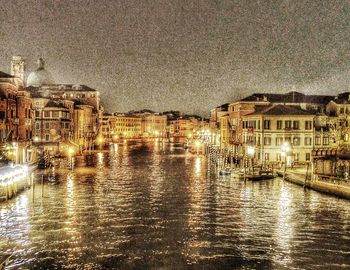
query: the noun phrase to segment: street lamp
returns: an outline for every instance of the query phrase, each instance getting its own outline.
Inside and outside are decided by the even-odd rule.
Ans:
[[[251,160],[252,168],[252,173],[254,176],[254,163],[255,147],[253,146],[248,146],[247,149],[247,155],[250,156]]]
[[[99,145],[100,150],[104,141],[104,139],[102,135],[98,135],[97,140],[98,145],[99,143]]]
[[[281,161],[283,156],[284,157],[285,163],[283,178],[283,180],[285,179],[287,166],[287,154],[291,151],[291,147],[289,143],[289,141],[288,143],[287,141],[283,143],[281,149]]]
[[[74,152],[74,148],[70,147],[68,150],[68,157],[70,161],[71,169],[73,169],[73,157],[75,150]]]
[[[198,150],[201,144],[200,141],[197,140],[196,142],[195,140],[196,152],[198,155]]]

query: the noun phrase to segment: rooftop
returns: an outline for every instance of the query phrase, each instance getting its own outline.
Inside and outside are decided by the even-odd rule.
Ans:
[[[274,105],[270,106],[261,106],[257,108],[255,112],[248,114],[249,115],[315,115],[315,111],[305,110],[301,109],[300,106],[280,105]]]
[[[327,103],[335,98],[335,96],[325,95],[306,95],[302,93],[294,91],[283,94],[260,93],[255,93],[251,95],[240,100],[241,101],[251,102],[255,102],[259,101],[261,102],[284,103],[304,103],[323,104],[327,104]]]

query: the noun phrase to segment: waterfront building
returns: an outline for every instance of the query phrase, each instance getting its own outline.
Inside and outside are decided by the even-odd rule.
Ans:
[[[144,116],[142,119],[142,124],[141,131],[144,137],[148,138],[149,137],[165,137],[166,135],[167,121],[167,116],[156,113],[155,113]]]
[[[74,125],[73,139],[75,143],[79,145],[79,153],[86,149],[90,151],[93,147],[95,141],[96,127],[96,117],[94,111],[94,107],[90,105],[83,104],[75,101],[74,106],[74,115],[73,119]]]
[[[195,117],[191,116],[184,116],[177,119],[176,118],[175,125],[175,136],[182,138],[189,138],[193,136],[198,132],[200,131],[200,124],[199,126],[200,121]]]
[[[128,138],[141,138],[142,134],[142,119],[141,117],[130,114],[120,114],[116,113],[115,116],[115,124],[113,128],[113,133],[115,137],[115,139]]]
[[[246,154],[246,146],[253,146],[255,150],[254,158],[264,163],[279,163],[284,162],[284,154],[288,164],[297,163],[304,163],[311,160],[311,154],[313,147],[313,133],[314,111],[308,110],[303,110],[300,106],[280,105],[276,105],[262,106],[258,108],[253,112],[242,117],[242,135],[243,151],[235,153],[237,157],[241,157]],[[287,143],[290,150],[287,154],[283,152],[283,146]]]
[[[35,158],[33,151],[31,142],[32,136],[32,111],[30,94],[23,89],[23,83],[22,79],[24,72],[24,62],[20,56],[15,56],[11,63],[11,75],[0,71],[0,150],[2,154],[11,159],[16,163],[24,163],[33,161]]]
[[[228,119],[224,120],[225,126],[225,130],[220,132],[221,134],[225,134],[226,138],[220,138],[220,144],[221,148],[224,148],[235,153],[243,153],[245,145],[243,131],[244,131],[242,118],[246,115],[248,115],[267,107],[268,106],[276,105],[289,106],[299,106],[301,110],[306,110],[314,113],[313,114],[325,112],[325,106],[336,96],[312,95],[305,95],[305,94],[294,91],[284,94],[256,93],[242,99],[229,103],[228,108]],[[217,110],[213,109],[211,113],[211,126],[213,126],[215,122],[215,114]],[[227,140],[227,133],[230,133],[228,137],[230,138]]]
[[[101,119],[101,124],[100,133],[99,133],[103,138],[105,143],[108,142],[110,142],[112,139],[112,129],[113,131],[112,124],[112,119],[115,118],[113,115],[106,113],[104,113]]]
[[[26,90],[30,92],[35,99],[36,118],[35,135],[37,141],[46,145],[50,144],[49,148],[53,150],[52,143],[57,142],[55,149],[59,151],[58,145],[64,142],[70,144],[81,151],[92,146],[92,142],[96,140],[97,134],[101,133],[101,125],[100,120],[102,119],[103,109],[100,103],[100,95],[98,91],[85,85],[75,84],[57,84],[50,72],[45,69],[45,63],[43,59],[39,59],[37,69],[29,74],[27,81],[27,85]],[[49,104],[62,111],[57,113],[67,118],[56,118],[57,124],[50,123],[54,127],[58,127],[62,121],[64,128],[58,138],[56,134],[48,134],[46,127],[39,124],[47,119],[41,115],[45,111],[50,111],[51,108],[46,107]],[[51,115],[51,111],[46,113]],[[37,128],[44,129],[39,131]],[[55,118],[57,114],[55,111]]]
[[[35,144],[39,146],[44,150],[50,151],[52,153],[60,152],[66,150],[72,145],[74,145],[73,140],[73,125],[74,103],[75,102],[66,100],[64,101],[53,100],[36,94],[33,98],[33,109],[35,110],[35,114],[33,132],[33,139]]]
[[[227,132],[231,133],[230,132],[226,126],[224,131],[221,130],[221,117],[224,116],[228,115],[228,109],[229,103],[227,103],[219,106],[211,110],[210,113],[209,126],[211,137],[211,143],[215,145],[220,145],[220,143],[222,144],[221,148],[224,147],[228,147],[229,142],[230,138],[227,138],[228,140],[226,144],[226,139],[224,143],[220,141],[220,137],[222,132],[226,134]],[[226,120],[222,120],[224,121],[228,121],[229,120],[227,118]],[[229,134],[226,136],[230,137]]]

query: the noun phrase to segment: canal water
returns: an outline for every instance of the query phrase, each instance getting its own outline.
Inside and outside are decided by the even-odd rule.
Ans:
[[[247,182],[229,177],[218,177],[208,164],[205,157],[188,154],[182,149],[169,144],[148,143],[144,144],[114,145],[109,152],[97,153],[88,163],[88,167],[54,172],[55,182],[45,181],[42,198],[41,172],[36,172],[35,179],[37,183],[33,199],[32,190],[26,190],[14,199],[0,204],[0,251],[13,253],[13,261],[9,269],[350,269],[350,202],[308,190],[279,179],[257,182]],[[49,178],[53,180],[52,171]]]

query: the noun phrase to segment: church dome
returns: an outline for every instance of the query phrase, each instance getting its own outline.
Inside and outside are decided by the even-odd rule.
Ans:
[[[47,71],[44,67],[45,62],[44,61],[41,57],[37,62],[38,64],[38,68],[34,71],[30,73],[27,79],[27,86],[39,86],[47,84],[55,84],[54,79],[49,71]]]

